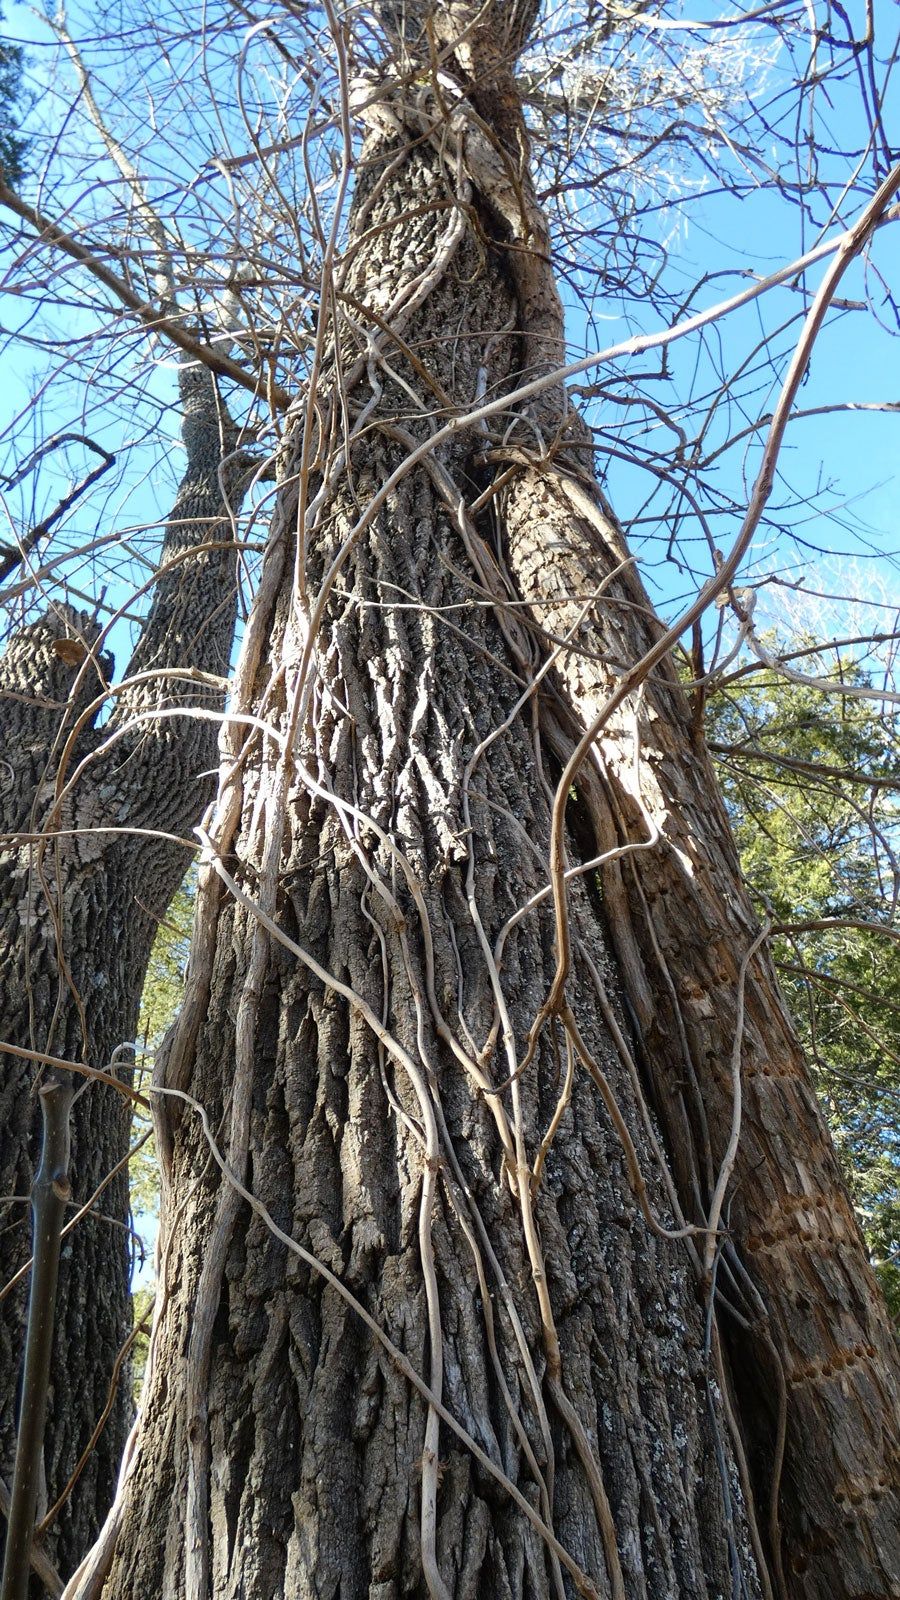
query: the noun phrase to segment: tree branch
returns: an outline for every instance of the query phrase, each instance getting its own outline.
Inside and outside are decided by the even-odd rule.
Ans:
[[[83,266],[154,334],[164,337],[213,373],[228,378],[243,389],[267,400],[274,410],[286,410],[290,402],[287,392],[264,374],[249,374],[233,360],[190,334],[177,318],[141,299],[124,279],[107,267],[94,252],[18,196],[0,175],[0,204],[34,228],[40,238]]]
[[[33,1542],[30,1557],[32,1569],[53,1600],[58,1600],[63,1592],[63,1581],[58,1571],[37,1542]],[[0,1478],[0,1512],[8,1522],[10,1510],[10,1495],[6,1484]]]
[[[7,480],[5,487],[9,489],[22,480],[45,455],[61,445],[74,442],[82,444],[102,459],[101,464],[93,469],[67,494],[60,499],[54,510],[34,526],[14,545],[0,546],[0,583],[25,560],[41,539],[47,535],[55,524],[99,478],[103,476],[115,463],[116,457],[84,435],[66,433],[54,436],[43,443],[39,449],[30,455],[24,467]]]

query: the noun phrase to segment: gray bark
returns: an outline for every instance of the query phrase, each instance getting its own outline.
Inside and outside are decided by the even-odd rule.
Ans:
[[[524,7],[437,7],[428,49],[446,48],[465,24],[466,47],[444,55],[441,94],[429,95],[413,7],[383,15],[407,72],[369,111],[341,287],[357,328],[368,304],[372,344],[341,328],[341,358],[319,375],[312,456],[334,464],[297,507],[305,438],[295,438],[244,659],[243,692],[267,730],[232,731],[201,888],[189,994],[163,1063],[159,1124],[166,1196],[160,1305],[142,1414],[115,1509],[68,1600],[248,1600],[612,1596],[622,1600],[709,1600],[726,1595],[867,1598],[897,1594],[898,1520],[887,1473],[897,1370],[881,1307],[767,963],[748,954],[756,936],[713,780],[690,734],[670,666],[602,734],[567,809],[567,864],[662,833],[655,851],[635,852],[569,884],[571,954],[565,996],[535,1031],[557,973],[559,923],[547,892],[553,794],[563,764],[615,678],[657,635],[642,589],[629,578],[609,585],[536,693],[523,693],[553,643],[625,553],[587,472],[582,438],[558,391],[524,414],[510,406],[491,437],[461,426],[393,481],[403,458],[451,416],[558,359],[559,309],[522,167],[521,117],[508,65],[531,20]],[[738,989],[745,955],[747,1115],[718,1285],[746,1327],[734,1374],[709,1303],[705,1236],[665,1238],[682,1213],[704,1222],[727,1138]],[[877,1487],[841,1498],[850,1452],[883,1439]],[[777,1475],[777,1392],[786,1371],[789,1447],[781,1491],[785,1540],[769,1505]],[[803,1252],[786,1235],[750,1232],[771,1205],[802,1229]],[[476,519],[464,511],[495,469],[504,490]],[[820,1363],[850,1336],[859,1341],[837,1380]],[[319,596],[322,621],[310,644],[305,624]],[[365,429],[343,460],[344,424]],[[230,1174],[213,1162],[196,1107]],[[635,767],[635,717],[646,753]]]
[[[88,616],[55,604],[41,619],[14,634],[0,663],[0,724],[3,739],[0,878],[0,1043],[106,1069],[120,1046],[134,1039],[141,992],[155,930],[190,861],[190,850],[171,839],[152,837],[154,828],[189,838],[212,794],[209,773],[216,761],[217,721],[152,714],[174,706],[220,711],[224,695],[213,685],[149,675],[112,698],[109,719],[98,729],[96,715],[109,689],[112,661],[95,649],[99,629]],[[91,1541],[110,1503],[131,1410],[127,1373],[111,1395],[116,1359],[130,1328],[128,1175],[123,1169],[105,1186],[92,1211],[63,1242],[44,1464],[46,1484],[40,1518],[62,1493],[111,1397],[110,1415],[82,1474],[47,1535],[46,1548],[62,1571],[71,1571]],[[165,533],[152,602],[125,678],[169,668],[227,675],[237,597],[231,513],[239,507],[247,461],[233,451],[237,438],[206,371],[183,368],[179,380],[187,465]],[[6,1053],[0,1078],[0,1286],[8,1283],[30,1256],[28,1196],[39,1147],[38,1062]],[[72,1116],[73,1204],[85,1203],[128,1151],[131,1106],[115,1089],[92,1081],[77,1098]],[[0,1478],[9,1484],[14,1456],[16,1403],[28,1285],[26,1275],[0,1303]],[[129,1083],[131,1054],[127,1048],[114,1073]]]

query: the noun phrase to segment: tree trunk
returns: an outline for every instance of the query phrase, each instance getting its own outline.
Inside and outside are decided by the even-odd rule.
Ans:
[[[190,673],[227,674],[236,600],[231,513],[240,503],[243,463],[208,373],[185,369],[179,377],[188,465],[167,527],[151,607],[121,690],[112,692],[112,713],[101,730],[95,724],[98,708],[110,694],[111,658],[97,651],[98,628],[89,617],[60,604],[12,638],[0,665],[3,752],[0,966],[0,1041],[26,1053],[5,1052],[0,1080],[0,1286],[21,1275],[0,1303],[0,1477],[10,1482],[15,1448],[15,1411],[26,1307],[30,1232],[27,1200],[39,1149],[40,1119],[36,1090],[42,1054],[107,1069],[128,1085],[135,1036],[140,996],[155,930],[190,861],[190,852],[176,837],[189,834],[212,795],[207,774],[215,760],[218,712],[224,699],[216,678],[191,684]],[[53,1521],[47,1547],[63,1572],[71,1571],[96,1533],[111,1501],[131,1408],[128,1380],[115,1366],[131,1324],[128,1180],[122,1162],[129,1148],[130,1104],[115,1088],[85,1082],[72,1113],[73,1199],[79,1207],[101,1190],[91,1210],[63,1242],[45,1453],[44,1515],[65,1488],[109,1402],[112,1410],[75,1487]],[[200,706],[210,714],[205,720],[158,711]],[[183,681],[158,676],[166,667],[185,670]]]
[[[586,477],[582,441],[560,395],[500,413],[492,436],[462,420],[472,407],[553,366],[560,315],[522,170],[521,118],[507,64],[526,33],[525,7],[436,8],[427,43],[443,62],[436,82],[407,7],[394,29],[400,71],[366,87],[366,127],[339,290],[350,313],[298,427],[239,673],[237,707],[265,720],[247,735],[232,725],[200,887],[191,981],[158,1084],[165,1198],[159,1306],[142,1413],[115,1508],[68,1599],[258,1600],[606,1596],[631,1600],[890,1594],[899,1529],[889,1494],[834,1516],[835,1471],[849,1442],[888,1434],[894,1356],[832,1156],[740,891],[733,845],[667,661],[638,704],[606,726],[565,807],[566,904],[551,894],[555,795],[562,768],[614,679],[657,635],[642,590],[625,576],[586,606],[625,554]],[[768,1191],[821,1236],[841,1234],[844,1265],[751,1235]],[[731,1121],[732,1059],[752,1075],[734,1182],[718,1239],[707,1231]],[[778,1444],[759,1380],[775,1395],[783,1368],[788,1380],[787,1567],[769,1510]],[[843,1342],[852,1314],[869,1343],[838,1391],[790,1364]],[[735,1385],[709,1302],[713,1281],[746,1325],[747,1366]],[[802,1453],[822,1446],[825,1475],[816,1505]],[[615,850],[601,890],[588,860]],[[871,1420],[859,1415],[860,1371],[868,1374]],[[671,1173],[649,1099],[671,1144]]]
[[[667,661],[605,727],[578,782],[599,850],[629,843],[636,847],[603,873],[611,936],[655,1110],[664,1127],[685,1215],[698,1222],[708,1217],[734,1123],[734,1040],[739,1037],[742,1103],[717,1276],[739,1393],[742,1425],[769,1525],[769,1546],[791,1597],[839,1596],[843,1600],[900,1594],[900,1404],[896,1340],[767,951],[753,949],[760,932],[745,890],[711,762]],[[622,561],[621,534],[599,505],[575,494],[552,473],[521,473],[505,502],[510,568],[544,627],[558,637],[577,624],[579,609],[567,596],[586,593]],[[590,617],[589,656],[565,656],[559,673],[568,703],[589,725],[613,693],[622,672],[648,652],[661,633],[639,581],[633,576],[611,585]]]

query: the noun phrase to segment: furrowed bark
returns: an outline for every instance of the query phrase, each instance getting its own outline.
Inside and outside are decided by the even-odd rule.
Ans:
[[[742,1064],[744,1099],[728,1201],[728,1242],[718,1284],[740,1315],[727,1321],[742,1393],[742,1423],[767,1517],[772,1567],[792,1595],[900,1593],[900,1364],[892,1329],[768,955],[760,952],[747,966]],[[601,868],[608,925],[649,1089],[665,1130],[684,1211],[699,1224],[706,1219],[733,1121],[732,1070],[739,973],[758,935],[713,770],[668,660],[603,725],[579,775],[580,801],[591,822],[596,854],[626,847],[627,856]],[[622,531],[593,478],[585,433],[561,390],[550,390],[525,409],[524,427],[491,452],[501,484],[498,517],[510,578],[546,642],[569,640],[556,657],[553,676],[578,729],[592,725],[625,673],[651,651],[662,631],[631,562]],[[479,124],[458,141],[465,169],[507,248],[528,380],[565,364],[563,312],[551,275],[546,225],[517,156],[528,141],[506,57],[470,38],[460,53]],[[602,586],[603,599],[584,606]]]
[[[62,1230],[71,1189],[68,1174],[70,1145],[69,1122],[73,1088],[60,1076],[53,1076],[41,1087],[42,1137],[41,1156],[32,1191],[32,1242],[33,1260],[17,1445],[2,1576],[2,1600],[27,1600],[36,1510],[40,1483]]]
[[[772,1521],[791,1597],[896,1595],[900,1541],[900,1378],[896,1341],[768,955],[760,951],[748,970],[742,1053],[743,1108],[726,1218],[728,1241],[719,1270],[719,1289],[746,1321],[725,1320],[739,1380],[742,1422],[763,1502],[775,1493],[781,1529]],[[607,911],[656,1107],[665,1129],[686,1214],[698,1222],[707,1212],[732,1123],[733,1087],[729,1065],[735,1032],[737,971],[758,933],[709,756],[692,732],[689,709],[671,667],[665,663],[603,730],[580,783],[601,849],[631,841],[646,844],[604,875]],[[551,467],[519,473],[503,501],[511,569],[545,629],[556,635],[569,626],[577,610],[565,596],[583,591],[622,558],[621,533],[583,487]],[[578,717],[589,723],[615,688],[620,672],[643,656],[659,635],[647,597],[635,577],[612,586],[587,620],[579,650],[562,655],[559,678]],[[784,1425],[787,1450],[780,1484],[775,1479]]]
[[[743,1104],[727,1207],[727,1242],[718,1271],[719,1290],[741,1316],[725,1319],[740,1388],[742,1425],[763,1504],[767,1503],[772,1563],[791,1597],[900,1595],[900,1368],[896,1340],[769,957],[762,949],[747,966],[742,1055]],[[739,971],[759,935],[713,769],[668,658],[602,725],[577,780],[598,850],[641,845],[602,870],[607,919],[655,1108],[663,1123],[685,1214],[699,1224],[708,1216],[733,1118],[733,1051]],[[550,392],[529,414],[530,436],[494,453],[505,479],[499,504],[510,576],[545,637],[571,640],[556,660],[556,680],[578,727],[591,727],[627,672],[653,648],[663,631],[629,557],[623,533],[587,468],[582,431],[561,393]],[[506,205],[514,276],[531,377],[562,362],[563,317],[541,247],[546,232],[525,180],[518,239]],[[510,148],[509,125],[495,119],[497,146]],[[585,610],[584,600],[603,583],[603,597]],[[544,451],[532,447],[537,424],[544,437]]]
[[[201,1104],[231,1173],[257,1197],[254,1211],[211,1163],[193,1112],[161,1103],[166,1196],[160,1301],[142,1417],[114,1514],[69,1596],[245,1597],[560,1596],[578,1593],[652,1600],[770,1593],[753,1555],[751,1521],[685,1242],[663,1234],[675,1224],[639,1085],[613,1044],[626,1028],[599,905],[589,887],[573,888],[577,945],[570,993],[582,1056],[563,1029],[546,1029],[526,1070],[516,1071],[554,972],[554,922],[545,873],[557,756],[544,745],[527,685],[533,645],[484,587],[498,574],[491,526],[465,517],[486,443],[474,428],[407,473],[368,522],[365,508],[430,428],[432,402],[469,408],[485,386],[512,382],[521,356],[510,276],[441,143],[412,139],[387,89],[362,152],[342,288],[356,325],[369,302],[371,344],[340,329],[344,398],[356,437],[345,461],[340,391],[332,357],[317,385],[315,450],[329,469],[310,483],[299,553],[296,475],[288,469],[269,556],[270,575],[247,632],[262,642],[244,706],[267,721],[224,770],[200,896],[193,970],[208,973],[170,1039],[166,1085]],[[383,1332],[381,1340],[312,1262],[328,1267]],[[439,1401],[489,1460],[491,1471],[445,1422]],[[636,1197],[622,1132],[646,1189]],[[608,1080],[618,1125],[597,1085]],[[427,1386],[411,1386],[401,1356]]]
[[[528,188],[521,114],[510,69],[534,15],[531,6],[379,8],[398,66],[365,86],[367,129],[336,302],[348,306],[303,429],[299,421],[244,660],[238,708],[267,722],[243,742],[233,727],[203,873],[190,989],[159,1089],[190,1096],[203,1113],[160,1099],[166,1194],[161,1294],[144,1407],[115,1509],[68,1600],[318,1597],[545,1597],[882,1596],[898,1592],[888,1562],[899,1545],[888,1475],[894,1376],[883,1314],[746,899],[723,811],[667,662],[602,732],[567,806],[568,920],[562,930],[547,876],[559,773],[611,687],[659,635],[616,526],[592,482],[585,439],[558,390],[524,416],[511,405],[494,435],[462,429],[403,469],[446,416],[560,363],[562,328],[542,223]],[[731,1132],[735,1082],[745,1099],[723,1238],[683,1232],[683,1214],[704,1228]],[[744,1340],[723,1358],[709,1271]],[[780,1484],[777,1394],[785,1376],[789,1454]],[[883,1483],[862,1484],[853,1450],[872,1447]],[[557,986],[560,933],[569,937],[565,988]],[[587,861],[603,852],[603,899]]]
[[[224,700],[220,688],[151,673],[178,667],[219,679],[227,674],[236,600],[232,518],[242,496],[246,462],[234,453],[235,433],[206,371],[184,368],[179,377],[187,466],[165,533],[154,597],[126,676],[145,675],[113,699],[109,721],[99,730],[95,719],[108,691],[112,662],[97,649],[98,628],[87,616],[60,605],[12,637],[0,665],[0,719],[3,735],[0,968],[0,1041],[105,1068],[135,1035],[141,990],[155,930],[190,861],[190,852],[174,841],[126,831],[159,829],[188,838],[211,794],[208,774],[216,759],[217,721],[190,718],[191,706],[218,713]],[[106,1403],[117,1355],[130,1327],[127,1175],[121,1170],[103,1190],[92,1212],[63,1243],[40,1514],[62,1493]],[[6,1054],[0,1067],[0,1288],[22,1270],[30,1256],[26,1202],[39,1149],[38,1068]],[[96,1533],[111,1499],[132,1404],[122,1384],[99,1442],[46,1540],[47,1553],[64,1572],[71,1571]],[[128,1152],[129,1104],[112,1089],[92,1083],[77,1099],[72,1115],[72,1201],[83,1204]],[[0,1475],[9,1483],[15,1444],[16,1399],[28,1285],[26,1272],[0,1303]],[[127,1082],[130,1051],[117,1071]],[[177,706],[185,715],[153,716]]]

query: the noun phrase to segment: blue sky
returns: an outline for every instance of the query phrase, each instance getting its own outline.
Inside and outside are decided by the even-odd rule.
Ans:
[[[93,388],[67,381],[65,346],[61,349],[58,374],[36,408],[32,398],[41,380],[42,358],[27,344],[5,346],[0,397],[0,438],[5,439],[7,464],[19,463],[46,429],[86,430],[120,457],[120,467],[90,502],[77,507],[58,540],[75,546],[106,528],[123,531],[123,547],[77,573],[78,586],[104,585],[110,607],[123,604],[142,558],[149,559],[180,471],[174,368],[168,352],[157,348],[149,370],[145,338],[117,336],[105,344]],[[751,578],[771,573],[809,589],[877,598],[886,627],[894,625],[900,604],[898,505],[900,414],[846,411],[793,422],[783,448],[773,503],[792,502],[784,532],[761,529],[746,569]],[[735,291],[750,273],[765,275],[800,255],[818,236],[798,210],[763,188],[749,188],[739,200],[715,191],[711,176],[685,207],[674,189],[655,226],[666,243],[668,281],[674,298],[707,277],[691,309],[714,303]],[[897,330],[877,276],[900,283],[900,225],[884,228],[872,251],[872,265],[854,267],[842,287],[843,299],[867,308],[835,312],[820,336],[799,403],[807,409],[852,401],[863,405],[900,402]],[[687,340],[671,350],[671,377],[648,391],[678,422],[690,414],[698,396],[741,369],[765,331],[786,325],[718,429],[722,438],[770,410],[805,307],[804,293],[784,287],[718,325],[705,341]],[[665,613],[675,614],[711,569],[711,556],[694,519],[688,516],[671,557],[655,481],[644,469],[600,454],[609,493],[637,548],[651,593]],[[577,285],[591,301],[591,321],[571,284],[565,282],[572,356],[661,325],[658,306],[612,292],[591,263]],[[717,492],[728,505],[714,520],[715,541],[726,551],[734,538],[759,457],[761,434],[752,434],[721,456]],[[53,312],[37,310],[18,297],[0,296],[0,318],[6,328],[49,324],[63,341],[79,341],[96,326],[96,313],[79,303],[85,282],[72,271],[68,304]],[[783,586],[768,586],[759,604],[763,615],[784,629],[809,627],[816,617],[862,626],[866,615],[846,601],[831,607]],[[11,511],[34,517],[83,471],[86,457],[76,449],[47,460],[33,481],[35,500],[8,498]],[[834,149],[855,150],[865,143],[851,83],[828,110]],[[27,7],[7,5],[8,35],[34,40],[48,37]],[[634,415],[607,398],[591,408],[591,419],[607,430],[629,417],[627,442],[635,443]],[[629,395],[633,371],[654,366],[645,356],[597,374],[616,394]],[[875,12],[888,55],[897,29],[897,8],[880,0]],[[674,435],[652,418],[638,445],[673,450]],[[121,622],[112,639],[121,668],[129,651],[130,627]],[[730,8],[698,0],[689,15],[724,15]],[[778,55],[771,62],[765,92],[773,92],[783,65]],[[90,140],[85,143],[85,169],[103,174]],[[116,399],[119,377],[139,382],[141,400],[131,387]],[[839,184],[842,161],[849,177],[853,159],[829,156]],[[807,300],[826,268],[820,264],[807,277]],[[193,159],[189,137],[172,164]],[[857,215],[862,199],[851,198],[844,221]],[[33,50],[35,79],[41,81],[41,49]],[[697,187],[696,175],[684,174],[685,188]],[[80,177],[69,165],[68,180],[76,186]]]
[[[816,589],[876,590],[884,604],[900,603],[897,473],[900,414],[861,410],[797,419],[788,430],[771,505],[796,504],[779,519],[790,532],[761,529],[745,572],[752,579],[769,572]],[[39,411],[30,405],[41,362],[32,348],[11,346],[5,351],[0,428],[17,417],[5,460],[21,461],[33,432],[82,426],[119,455],[121,471],[110,475],[99,497],[75,511],[63,537],[76,544],[96,528],[152,529],[136,542],[147,555],[174,489],[179,469],[178,418],[169,405],[175,389],[171,358],[157,348],[155,371],[140,373],[145,403],[111,398],[115,384],[98,380],[94,393],[67,384],[64,371],[44,394]],[[815,222],[763,185],[746,184],[740,199],[716,191],[716,173],[676,168],[646,196],[658,210],[646,237],[664,239],[671,298],[708,277],[691,310],[732,294],[750,271],[764,276],[816,243]],[[874,269],[855,266],[842,287],[842,298],[870,308],[834,313],[819,338],[799,403],[805,410],[852,401],[864,406],[898,402],[897,329],[876,272],[896,285],[900,263],[900,228],[885,227],[871,252]],[[655,601],[670,614],[711,570],[711,557],[695,520],[687,515],[671,552],[663,512],[671,508],[647,473],[600,451],[598,462],[619,515],[629,529]],[[688,415],[697,396],[740,369],[764,332],[799,316],[805,296],[785,287],[724,321],[701,343],[693,338],[671,349],[671,379],[647,391],[679,421]],[[573,354],[661,325],[660,306],[608,292],[591,262],[575,285],[563,278]],[[836,193],[868,137],[856,82],[850,73],[816,102],[817,130],[839,154],[820,157]],[[735,534],[760,452],[760,431],[729,449],[719,460],[718,509],[711,506],[716,543],[726,550]],[[798,326],[796,319],[777,337],[727,418],[730,431],[750,425],[770,409]],[[737,88],[772,103],[774,119],[783,113],[777,97],[789,78],[790,52],[757,29],[762,67],[741,68]],[[604,430],[629,420],[628,436],[613,434],[627,448],[673,446],[673,435],[654,419],[646,430],[635,429],[636,413],[605,399],[590,412]],[[76,450],[47,459],[32,484],[37,495],[31,514],[54,501],[63,486],[81,474],[85,457]],[[7,33],[32,41],[32,74],[40,83],[48,33],[27,6],[7,5]],[[95,325],[95,315],[77,307],[84,280],[69,273],[70,303],[50,318],[60,336],[75,341]],[[107,367],[133,379],[147,359],[147,341],[137,338],[106,348]],[[119,604],[137,568],[127,548],[104,571],[109,605]],[[888,0],[875,6],[879,55],[886,59],[895,47],[899,12]],[[803,610],[798,597],[775,585],[762,594],[759,608],[781,621]],[[597,374],[618,393],[631,393],[630,374],[653,364],[641,357]],[[189,136],[177,150],[163,151],[155,179],[193,159]],[[735,7],[698,0],[683,10],[693,20],[727,16]],[[6,328],[22,322],[23,302],[4,296],[0,312]],[[95,141],[86,140],[86,171],[103,175]],[[196,136],[203,154],[213,147],[216,129],[197,123]],[[848,197],[842,220],[850,221],[862,205],[862,195]],[[812,292],[826,267],[820,263],[805,280]],[[121,627],[115,641],[120,659],[129,647]],[[772,163],[784,160],[784,147],[773,140]],[[99,574],[82,573],[79,584],[87,589]],[[897,100],[896,83],[888,88],[888,112]],[[80,29],[90,32],[93,15],[85,11]],[[650,34],[648,50],[670,37]],[[72,12],[69,26],[78,33],[78,13]],[[583,296],[592,302],[589,324]]]

